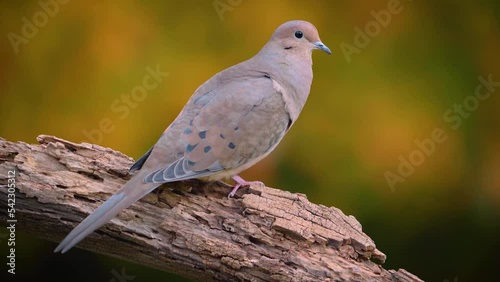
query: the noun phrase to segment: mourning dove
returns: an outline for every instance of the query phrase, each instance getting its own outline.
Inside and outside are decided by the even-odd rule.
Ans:
[[[238,188],[255,183],[246,181],[238,176],[240,172],[252,166],[265,157],[274,149],[297,119],[309,94],[313,76],[312,69],[312,50],[319,49],[331,54],[330,49],[321,42],[316,27],[309,22],[296,20],[285,23],[277,28],[268,42],[254,57],[220,72],[201,85],[194,93],[173,123],[165,130],[155,145],[131,167],[131,171],[139,171],[128,182],[95,211],[76,227],[58,246],[55,251],[64,253],[116,215],[164,183],[192,179],[199,179],[205,181],[215,181],[230,177],[236,183],[229,196],[233,196]]]

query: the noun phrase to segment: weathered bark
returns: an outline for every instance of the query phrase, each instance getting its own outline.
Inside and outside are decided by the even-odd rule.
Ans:
[[[240,190],[235,198],[227,199],[228,187],[220,183],[205,184],[197,181],[187,181],[163,186],[123,212],[116,218],[81,242],[77,247],[119,258],[198,280],[211,281],[422,281],[405,270],[386,270],[372,260],[384,263],[386,256],[376,248],[373,241],[362,231],[360,223],[352,216],[346,216],[339,209],[310,203],[304,195],[266,187],[252,187]],[[32,145],[21,142],[13,143],[0,138],[0,214],[7,217],[7,171],[16,170],[16,216],[18,220],[18,228],[43,239],[58,242],[73,228],[130,178],[128,169],[134,160],[116,151],[87,143],[77,144],[54,137],[42,135],[37,138],[41,145]]]

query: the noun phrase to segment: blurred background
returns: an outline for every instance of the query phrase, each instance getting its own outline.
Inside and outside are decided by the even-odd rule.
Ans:
[[[316,24],[323,42],[333,51],[332,57],[318,51],[313,54],[315,76],[309,99],[298,121],[275,152],[262,162],[242,174],[243,178],[262,180],[269,186],[306,194],[311,202],[337,207],[358,219],[366,232],[388,258],[383,268],[393,269],[403,268],[428,281],[498,281],[500,242],[500,37],[499,29],[500,2],[493,0],[463,1],[402,0],[340,1],[256,1],[235,0],[195,1],[70,1],[0,1],[0,109],[0,136],[8,140],[35,143],[38,134],[50,134],[75,142],[90,142],[118,150],[136,159],[146,152],[175,117],[197,87],[217,72],[251,57],[265,44],[276,27],[288,20],[303,19]],[[75,249],[65,255],[53,254],[56,243],[38,240],[18,230],[17,279],[29,278],[80,281],[119,281],[114,274],[124,271],[136,281],[186,281],[180,277]],[[144,93],[137,90],[146,76],[156,70],[160,71],[154,87]],[[440,142],[432,141],[435,129],[441,132]],[[6,255],[6,244],[3,240],[0,249]]]

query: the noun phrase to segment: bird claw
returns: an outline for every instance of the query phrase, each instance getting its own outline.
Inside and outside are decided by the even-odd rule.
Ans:
[[[253,185],[264,186],[265,186],[263,182],[259,181],[247,181],[237,175],[234,176],[230,178],[236,182],[234,186],[234,187],[228,195],[228,198],[230,198],[234,197],[237,191],[240,187],[249,187]]]

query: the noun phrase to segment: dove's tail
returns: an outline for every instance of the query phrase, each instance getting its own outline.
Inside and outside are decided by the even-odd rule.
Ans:
[[[90,215],[68,234],[64,240],[57,247],[54,252],[59,252],[64,253],[82,240],[87,236],[113,218],[121,211],[125,209],[152,191],[157,187],[161,185],[161,183],[144,183],[143,181],[145,173],[138,173],[120,189],[98,208],[95,212]]]

